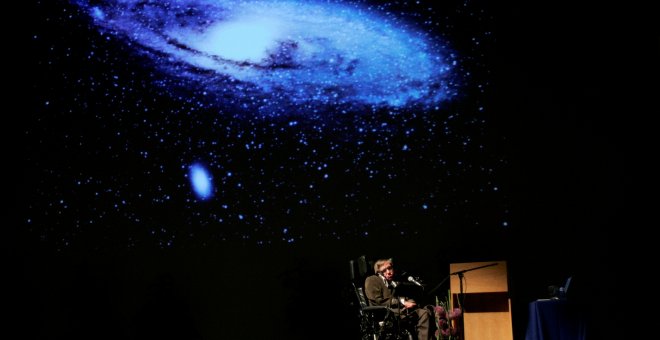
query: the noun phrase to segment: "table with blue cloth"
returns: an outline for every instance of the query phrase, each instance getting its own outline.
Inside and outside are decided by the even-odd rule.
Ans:
[[[551,299],[547,300],[540,300],[534,301],[529,304],[529,320],[525,340],[587,340],[587,329],[585,319],[583,314],[576,304],[566,300],[558,299]]]

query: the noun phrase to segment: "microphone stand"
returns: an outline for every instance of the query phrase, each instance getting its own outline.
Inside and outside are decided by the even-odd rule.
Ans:
[[[440,283],[430,290],[427,294],[430,295],[442,286],[450,277],[450,275],[447,275]]]
[[[459,286],[460,290],[459,297],[459,306],[461,310],[461,314],[463,311],[463,304],[464,298],[463,287],[463,283],[464,273],[471,271],[488,267],[497,265],[498,263],[495,262],[490,264],[476,267],[459,271],[450,274],[450,276],[453,275],[457,275],[459,278]]]

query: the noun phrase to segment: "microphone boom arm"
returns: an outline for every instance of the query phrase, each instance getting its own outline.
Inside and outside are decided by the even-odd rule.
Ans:
[[[499,263],[495,262],[490,264],[472,268],[459,271],[449,274],[452,275],[461,275],[466,272],[483,268],[497,265]]]

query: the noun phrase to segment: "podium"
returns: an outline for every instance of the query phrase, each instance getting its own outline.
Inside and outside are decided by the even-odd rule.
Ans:
[[[459,297],[462,304],[463,310],[462,328],[463,340],[512,340],[513,336],[511,312],[511,303],[508,292],[507,266],[505,261],[494,261],[490,262],[450,263],[450,273],[459,273],[451,276],[450,287],[454,307],[458,307]],[[463,297],[459,296],[461,292],[461,275],[463,285],[462,289]]]

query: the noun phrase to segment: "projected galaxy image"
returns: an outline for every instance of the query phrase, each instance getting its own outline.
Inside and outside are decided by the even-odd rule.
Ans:
[[[507,200],[500,173],[508,162],[492,144],[502,137],[489,128],[491,78],[486,58],[494,43],[491,14],[476,4],[434,4],[422,1],[399,3],[359,1],[260,1],[190,0],[186,1],[81,1],[36,4],[37,21],[32,38],[35,62],[33,114],[26,129],[27,201],[22,221],[34,237],[63,250],[70,247],[129,248],[144,245],[171,248],[183,243],[204,246],[226,242],[262,246],[320,240],[366,240],[387,237],[419,237],[429,233],[468,233],[476,229],[505,230],[509,225]]]
[[[463,300],[466,322],[473,302],[494,303],[477,311],[507,310],[514,338],[527,338],[530,303],[558,300],[547,293],[572,278],[570,294],[590,320],[588,335],[611,314],[611,286],[602,280],[619,275],[620,231],[630,225],[620,212],[626,201],[621,116],[608,114],[629,81],[616,79],[623,54],[630,54],[611,18],[620,16],[618,8],[609,14],[605,4],[502,2],[479,0],[37,0],[24,3],[26,19],[6,33],[21,40],[6,52],[22,61],[4,65],[17,79],[18,96],[8,95],[7,126],[18,136],[9,145],[19,156],[16,186],[17,210],[5,244],[11,295],[19,302],[7,309],[24,323],[7,337],[50,339],[362,339],[358,287],[367,281],[359,275],[374,274],[372,261],[394,258],[395,280],[415,287],[419,306],[434,306],[458,291],[469,297],[479,285],[465,272],[466,285],[458,288],[449,268],[455,263],[506,264],[508,292],[498,290]],[[609,323],[602,333],[612,334]]]
[[[451,95],[448,80],[450,68],[456,61],[441,41],[428,41],[429,37],[392,15],[378,17],[379,11],[362,5],[267,1],[187,1],[165,2],[124,1],[103,6],[80,4],[104,33],[138,45],[136,49],[152,58],[155,66],[172,78],[185,82],[187,88],[194,85],[220,107],[233,100],[245,105],[246,111],[264,114],[291,114],[291,110],[302,112],[311,111],[320,105],[319,110],[334,111],[342,108],[369,105],[399,107],[419,103],[428,107]]]

